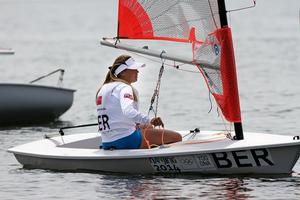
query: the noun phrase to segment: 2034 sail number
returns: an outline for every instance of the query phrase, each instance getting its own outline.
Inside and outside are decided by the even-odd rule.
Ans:
[[[181,172],[180,168],[179,168],[174,164],[153,164],[153,166],[157,172]]]

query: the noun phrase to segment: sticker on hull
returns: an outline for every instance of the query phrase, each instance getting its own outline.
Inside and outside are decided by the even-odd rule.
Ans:
[[[199,154],[184,156],[162,157],[157,157],[149,158],[150,163],[154,170],[161,173],[165,172],[172,173],[188,172],[215,171],[219,169],[252,167],[273,166],[274,163],[269,150],[264,148],[258,149],[242,150],[234,151],[220,152],[203,154]]]

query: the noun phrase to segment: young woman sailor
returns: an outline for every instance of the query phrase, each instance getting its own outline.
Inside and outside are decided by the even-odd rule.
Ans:
[[[154,126],[163,126],[164,125],[160,117],[150,119],[147,115],[142,114],[138,109],[138,93],[131,84],[137,81],[138,75],[138,69],[145,66],[145,64],[136,62],[133,58],[127,55],[121,55],[116,59],[111,67],[110,67],[103,84],[97,92],[96,99],[98,117],[99,131],[102,135],[102,148],[106,150],[109,149],[130,149],[149,148],[153,145],[158,145],[171,143],[181,141],[183,137],[178,133],[170,130],[162,129],[155,129]]]

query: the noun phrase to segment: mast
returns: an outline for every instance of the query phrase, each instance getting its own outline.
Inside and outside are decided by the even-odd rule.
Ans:
[[[228,26],[226,10],[225,4],[225,0],[218,0],[218,4],[219,12],[220,17],[221,27],[226,27]],[[240,122],[234,122],[235,136],[235,138],[233,139],[239,140],[243,140],[244,138],[243,134],[242,123]]]

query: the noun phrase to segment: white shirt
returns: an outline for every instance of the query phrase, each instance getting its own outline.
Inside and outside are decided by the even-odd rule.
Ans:
[[[104,84],[98,94],[97,99],[97,108],[98,118],[99,130],[102,134],[102,142],[111,142],[122,138],[128,136],[135,131],[136,127],[136,123],[145,124],[150,123],[150,118],[143,114],[138,111],[138,102],[134,101],[133,90],[131,86],[127,84],[120,82],[111,82],[113,83]]]

